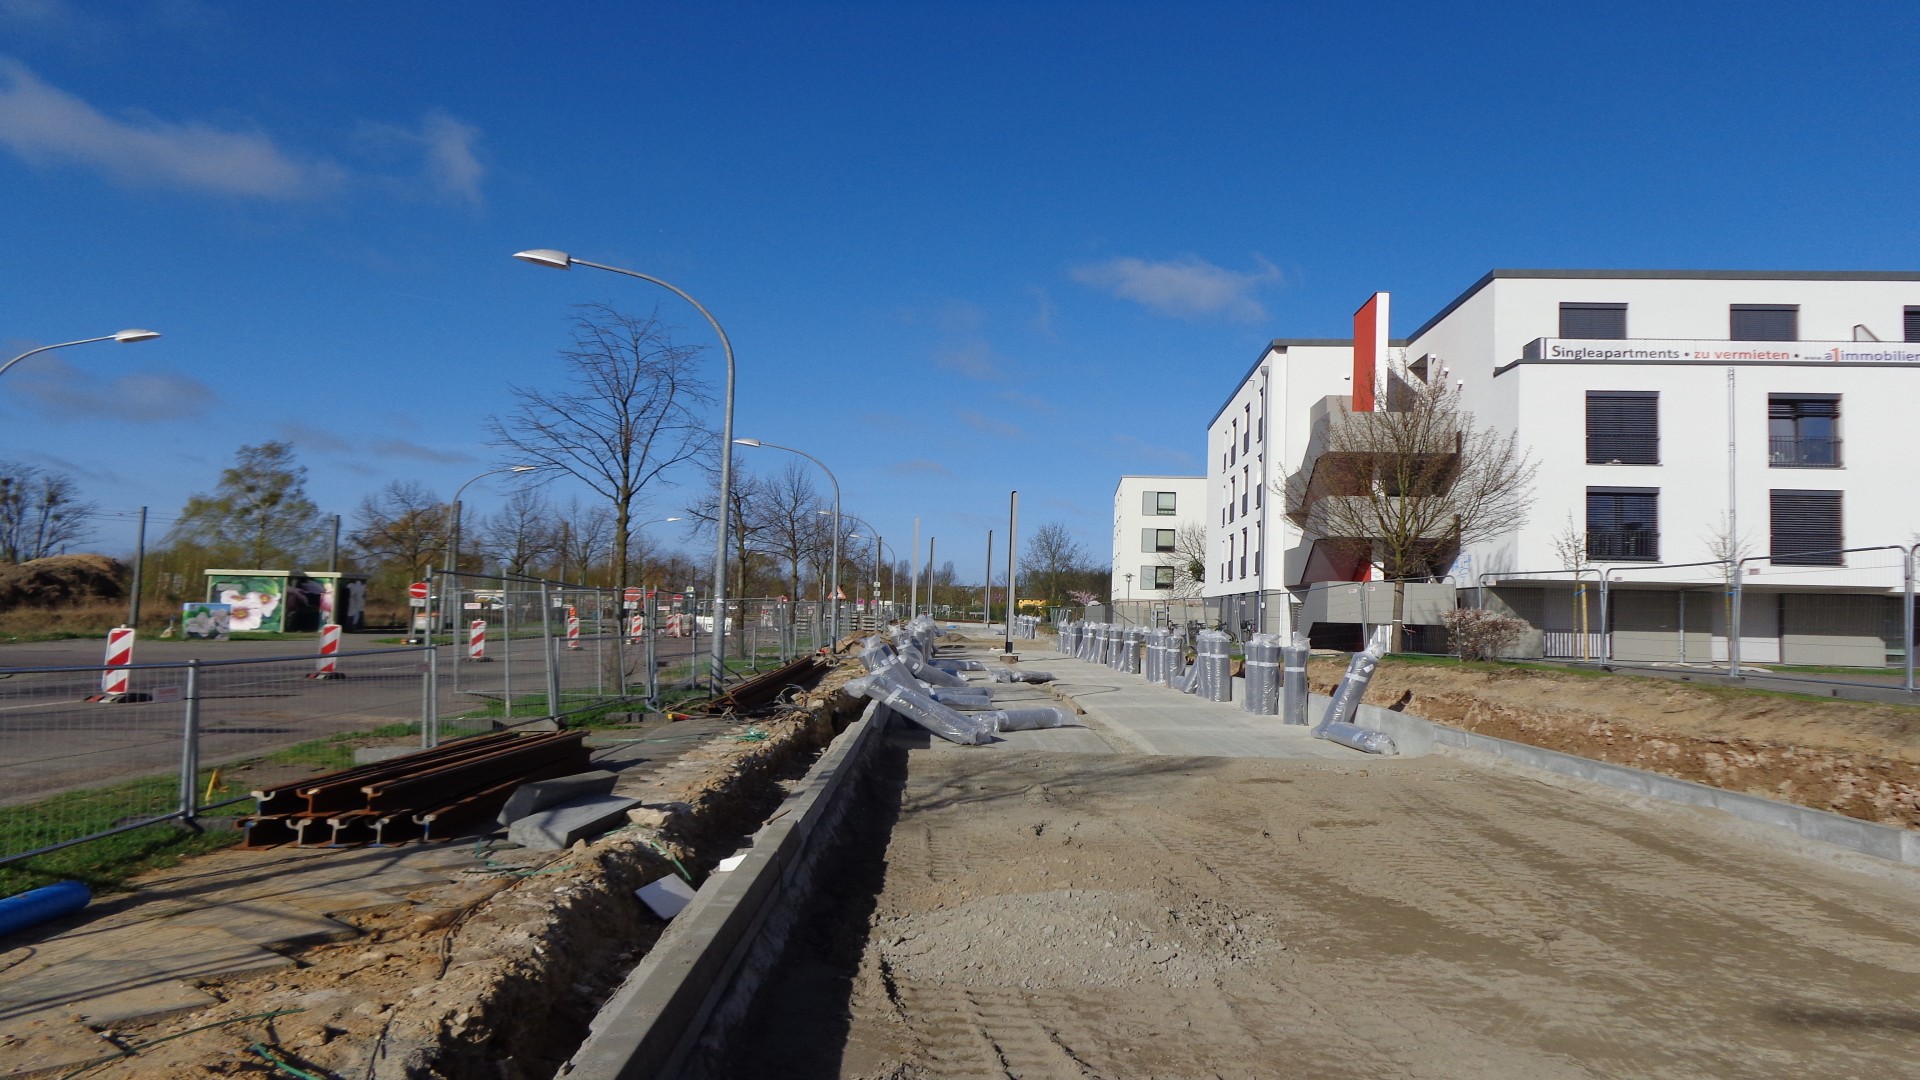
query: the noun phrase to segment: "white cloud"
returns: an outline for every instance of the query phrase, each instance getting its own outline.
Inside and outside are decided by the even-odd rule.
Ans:
[[[383,458],[400,458],[444,464],[470,463],[476,460],[473,455],[457,452],[443,451],[405,440],[389,439],[374,443],[370,448],[373,453]]]
[[[441,193],[475,204],[481,201],[480,183],[485,171],[474,152],[474,144],[479,135],[479,129],[438,111],[429,113],[424,120],[421,133],[427,152],[427,174]]]
[[[219,398],[210,386],[190,377],[169,372],[124,374],[110,377],[54,355],[43,354],[22,362],[7,378],[18,383],[19,392],[55,410],[76,416],[89,416],[127,423],[175,422],[205,416]]]
[[[0,57],[0,143],[34,165],[74,164],[101,170],[128,184],[162,186],[266,198],[296,198],[334,187],[344,176],[342,169],[330,163],[297,161],[262,133],[221,129],[199,121],[176,123],[148,117],[122,119],[108,116],[84,101],[44,82],[19,62]]]
[[[1081,284],[1099,288],[1163,314],[1191,318],[1221,314],[1242,321],[1256,321],[1266,318],[1266,312],[1256,296],[1264,286],[1280,281],[1279,269],[1263,259],[1257,259],[1258,269],[1245,273],[1226,269],[1192,256],[1174,261],[1152,262],[1128,256],[1073,268],[1069,274]]]
[[[994,360],[991,349],[984,344],[977,343],[961,347],[943,350],[935,355],[935,364],[940,368],[980,381],[997,381],[1004,377],[1003,371]]]
[[[985,434],[997,437],[1021,439],[1027,438],[1026,432],[1019,427],[989,418],[982,414],[972,410],[957,410],[955,416],[963,423]]]

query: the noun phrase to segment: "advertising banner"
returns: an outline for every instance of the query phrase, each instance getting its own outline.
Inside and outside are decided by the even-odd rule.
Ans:
[[[1633,362],[1746,363],[1754,362],[1920,364],[1920,344],[1883,342],[1749,341],[1654,339],[1609,340],[1540,338],[1527,345],[1523,358],[1531,360],[1557,360]]]
[[[230,607],[231,614],[230,627],[231,631],[278,631],[282,629],[284,591],[288,582],[285,576],[244,576],[236,575],[221,578],[213,582],[209,591],[213,601]]]
[[[232,605],[212,603],[190,603],[182,605],[181,626],[183,638],[190,640],[228,640],[232,613]]]

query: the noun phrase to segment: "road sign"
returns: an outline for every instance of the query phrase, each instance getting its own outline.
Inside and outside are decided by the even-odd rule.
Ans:
[[[426,600],[429,595],[429,585],[425,582],[414,582],[409,587],[409,598],[416,600]]]
[[[629,605],[641,603],[643,599],[643,589],[636,587],[629,587],[624,590],[624,602]]]

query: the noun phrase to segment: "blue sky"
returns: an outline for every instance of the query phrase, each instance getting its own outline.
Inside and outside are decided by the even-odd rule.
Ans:
[[[0,457],[69,472],[106,512],[148,505],[162,526],[247,443],[290,439],[324,510],[346,514],[388,479],[419,480],[441,495],[500,460],[481,428],[515,384],[554,386],[570,305],[597,300],[671,320],[685,342],[712,341],[699,316],[662,289],[595,271],[550,272],[511,261],[512,251],[545,246],[664,277],[701,299],[728,329],[739,359],[737,433],[807,449],[835,468],[848,508],[905,546],[914,516],[965,578],[978,578],[987,528],[1004,544],[1007,491],[1020,488],[1022,531],[1059,521],[1104,561],[1119,474],[1199,472],[1204,423],[1271,337],[1347,336],[1352,311],[1376,288],[1394,292],[1395,334],[1408,331],[1492,267],[1916,269],[1916,4],[1484,4],[678,3],[277,5],[0,0],[0,359],[42,344],[148,326],[161,341],[82,346],[29,359],[0,379]],[[109,514],[96,547],[130,549],[131,522]],[[648,517],[673,515],[694,496],[686,487],[655,493]],[[787,455],[743,449],[735,460],[771,472]],[[467,501],[489,511],[502,495],[482,483]]]

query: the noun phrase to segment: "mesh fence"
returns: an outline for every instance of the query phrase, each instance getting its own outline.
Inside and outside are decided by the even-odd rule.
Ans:
[[[214,771],[273,759],[274,754],[341,734],[419,738],[428,688],[424,649],[391,649],[337,654],[337,678],[318,678],[316,656],[101,667],[19,668],[0,671],[0,861],[171,818],[194,816],[198,811],[247,797],[215,783]]]

